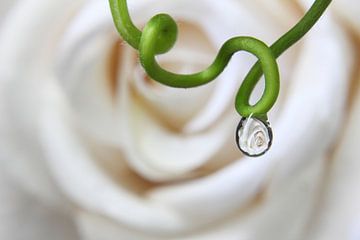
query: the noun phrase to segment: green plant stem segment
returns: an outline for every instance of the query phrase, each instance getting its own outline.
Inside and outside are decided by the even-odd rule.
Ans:
[[[133,23],[130,17],[126,0],[109,0],[114,22],[116,27],[122,38],[134,48],[139,50],[140,62],[149,76],[160,83],[173,87],[182,88],[188,88],[203,85],[213,80],[225,69],[233,54],[239,51],[246,51],[254,55],[258,58],[258,62],[252,67],[242,83],[238,91],[235,102],[235,107],[239,114],[244,117],[252,116],[266,120],[267,114],[275,103],[278,96],[280,87],[278,66],[275,59],[304,36],[314,25],[322,15],[332,0],[316,0],[309,10],[297,24],[269,47],[264,43],[259,40],[252,37],[244,36],[231,38],[224,43],[220,49],[212,64],[203,71],[192,74],[178,74],[170,72],[160,67],[156,60],[156,55],[163,54],[169,51],[174,45],[177,39],[178,28],[174,20],[168,14],[158,14],[151,18],[141,32]],[[252,91],[263,74],[265,78],[265,89],[263,94],[259,101],[254,105],[250,105],[249,101]]]

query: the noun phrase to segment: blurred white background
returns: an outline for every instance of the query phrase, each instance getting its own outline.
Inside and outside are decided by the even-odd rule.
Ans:
[[[256,59],[248,54],[237,54],[222,75],[211,84],[193,89],[173,89],[158,84],[146,77],[138,61],[136,52],[121,40],[113,25],[107,0],[11,0],[0,0],[0,239],[15,240],[162,240],[261,240],[360,240],[360,150],[358,146],[360,114],[359,70],[360,4],[355,0],[337,0],[305,38],[279,58],[281,77],[281,91],[279,99],[270,115],[274,136],[273,148],[261,158],[247,158],[238,151],[234,139],[234,132],[240,119],[234,108],[234,96],[243,78]],[[166,12],[173,16],[179,24],[179,39],[174,49],[158,59],[165,68],[178,72],[194,72],[209,65],[223,42],[232,36],[251,35],[271,44],[298,21],[313,1],[251,0],[133,0],[128,0],[131,14],[139,28],[155,13]],[[261,95],[263,87],[261,82],[252,96],[254,102]]]

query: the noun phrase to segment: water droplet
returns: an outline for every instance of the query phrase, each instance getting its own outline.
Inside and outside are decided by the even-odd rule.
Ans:
[[[273,134],[269,122],[265,122],[259,119],[251,117],[246,118],[242,118],[237,128],[236,133],[236,141],[239,148],[245,155],[252,157],[263,155],[271,147]]]

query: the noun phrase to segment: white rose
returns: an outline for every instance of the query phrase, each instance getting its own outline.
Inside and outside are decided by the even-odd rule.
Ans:
[[[133,50],[126,44],[122,43],[113,26],[107,1],[74,1],[22,0],[8,13],[1,26],[0,44],[0,155],[3,183],[0,189],[2,201],[0,239],[89,239],[93,240],[132,239],[140,240],[161,239],[247,239],[356,239],[360,212],[355,203],[360,197],[359,190],[355,191],[360,167],[355,160],[359,153],[353,143],[360,130],[356,125],[358,104],[354,103],[349,126],[345,128],[348,114],[347,101],[355,64],[355,47],[350,40],[349,35],[330,13],[326,14],[306,38],[279,59],[282,79],[281,95],[270,116],[275,136],[272,149],[262,157],[250,159],[241,155],[234,142],[234,132],[239,118],[233,107],[234,95],[244,76],[254,62],[254,57],[242,54],[234,58],[224,73],[214,83],[195,89],[173,89],[158,84],[146,78]],[[159,59],[166,68],[179,72],[193,72],[208,66],[224,40],[237,35],[252,35],[271,44],[298,20],[312,1],[303,1],[300,5],[280,1],[198,0],[148,1],[129,1],[131,13],[137,25],[141,26],[157,12],[167,12],[179,21],[180,38],[174,50]],[[254,95],[254,100],[262,93],[260,85]],[[341,7],[336,7],[336,15],[341,16]]]

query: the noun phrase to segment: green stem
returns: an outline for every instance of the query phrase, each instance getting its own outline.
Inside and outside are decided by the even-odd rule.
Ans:
[[[109,0],[111,10],[114,22],[118,32],[119,32],[123,39],[133,47],[137,50],[139,45],[141,36],[141,32],[133,23],[130,17],[127,6],[127,1],[125,0]]]
[[[157,63],[155,58],[156,54],[168,51],[172,47],[176,40],[176,24],[171,17],[165,14],[160,14],[155,16],[146,24],[141,37],[139,49],[141,62],[147,73],[150,77],[163,84],[173,87],[187,88],[199,86],[207,83],[215,79],[224,69],[230,60],[233,54],[241,50],[249,52],[255,55],[260,61],[261,68],[264,70],[266,87],[262,99],[253,106],[247,105],[241,109],[241,116],[249,116],[252,112],[255,117],[266,114],[271,107],[270,104],[276,100],[279,92],[279,73],[276,61],[269,47],[262,42],[252,37],[238,37],[232,38],[224,43],[212,64],[207,68],[200,72],[192,74],[178,74],[172,73],[161,68]]]
[[[316,0],[308,11],[298,23],[292,28],[282,36],[274,43],[270,47],[275,57],[278,58],[280,55],[297,42],[311,29],[323,14],[331,2],[333,0]],[[257,62],[251,69],[245,78],[237,94],[235,103],[235,107],[239,114],[241,114],[243,108],[247,106],[252,92],[257,83],[260,79],[263,73],[260,62]]]
[[[109,0],[112,13],[115,25],[118,31],[125,41],[129,43],[134,48],[139,50],[141,63],[150,77],[159,82],[168,86],[184,88],[200,86],[214,80],[224,69],[230,60],[233,54],[238,51],[246,51],[251,53],[256,56],[259,60],[252,68],[241,85],[237,94],[235,104],[236,109],[242,117],[247,117],[252,114],[255,117],[266,119],[267,113],[275,103],[279,92],[279,76],[278,67],[275,59],[281,55],[284,51],[294,44],[306,34],[317,21],[331,2],[331,0],[316,0],[310,9],[300,21],[289,31],[273,44],[270,48],[262,42],[252,37],[235,37],[230,39],[223,44],[212,64],[207,68],[200,72],[192,74],[180,74],[172,73],[160,67],[155,58],[156,55],[166,53],[172,48],[176,41],[177,37],[177,26],[174,20],[168,14],[159,14],[153,17],[146,25],[142,33],[133,23],[128,12],[127,0]],[[249,100],[252,92],[263,73],[265,77],[265,89],[263,94],[259,101],[254,105],[249,105]]]

